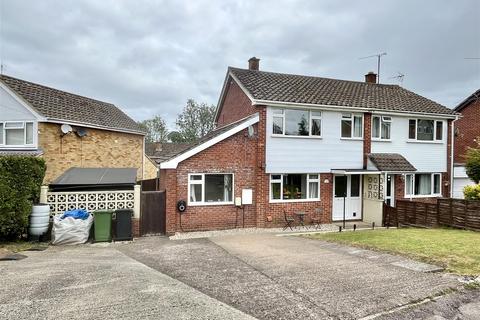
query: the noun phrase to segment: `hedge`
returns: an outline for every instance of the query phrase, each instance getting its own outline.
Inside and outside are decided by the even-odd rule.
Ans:
[[[28,224],[28,218],[32,208],[32,204],[38,202],[40,194],[40,189],[45,173],[46,167],[44,159],[34,157],[12,156],[0,156],[0,240],[11,240],[21,237],[26,231]]]

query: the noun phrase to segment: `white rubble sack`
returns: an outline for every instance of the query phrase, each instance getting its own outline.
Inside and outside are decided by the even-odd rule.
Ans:
[[[82,244],[87,242],[90,233],[90,229],[93,223],[93,216],[90,214],[86,220],[79,219],[75,219],[72,217],[67,217],[61,220],[62,214],[58,214],[53,217],[52,240],[52,244],[57,245],[71,245]]]

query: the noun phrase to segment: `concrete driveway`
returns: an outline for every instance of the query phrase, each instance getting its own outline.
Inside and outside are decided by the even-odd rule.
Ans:
[[[463,288],[454,277],[441,273],[424,273],[407,269],[408,261],[399,257],[296,237],[278,237],[271,234],[231,236],[219,238],[170,241],[161,237],[143,238],[129,244],[113,244],[105,246],[52,247],[43,252],[29,252],[27,259],[11,262],[0,262],[2,281],[0,288],[0,319],[51,319],[246,319],[253,317],[260,319],[357,319],[361,318],[398,319],[430,319],[431,315],[444,316],[448,319],[457,319],[461,305],[466,305],[464,313],[476,313],[476,305],[471,306],[471,301],[480,301],[479,291],[472,291],[470,296],[451,292]],[[438,301],[427,300],[438,295]],[[459,319],[471,319],[462,315]]]
[[[145,238],[131,246],[125,246],[120,249],[126,254],[231,306],[260,319],[356,319],[373,315],[382,316],[382,312],[386,312],[430,297],[439,296],[462,287],[454,277],[441,273],[423,273],[404,268],[398,265],[408,265],[408,260],[386,254],[352,248],[309,239],[294,237],[279,237],[272,235],[243,235],[218,238],[174,241],[160,243],[156,238]]]

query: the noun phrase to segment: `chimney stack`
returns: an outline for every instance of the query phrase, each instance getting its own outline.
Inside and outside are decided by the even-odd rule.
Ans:
[[[373,84],[377,83],[377,74],[375,74],[375,73],[371,71],[369,72],[365,75],[365,82],[370,83],[375,83]]]
[[[248,60],[248,69],[251,70],[259,70],[259,61],[261,60],[255,57],[253,57]]]

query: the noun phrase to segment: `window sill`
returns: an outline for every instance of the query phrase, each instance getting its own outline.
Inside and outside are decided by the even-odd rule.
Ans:
[[[363,137],[359,138],[351,138],[341,137],[340,140],[353,141],[362,141],[364,140]]]
[[[271,199],[270,198],[269,203],[293,203],[310,202],[318,202],[322,201],[318,198],[319,199],[303,199],[285,200],[277,200]]]
[[[440,194],[436,194],[432,195],[405,195],[404,198],[406,199],[410,199],[410,198],[414,199],[419,198],[435,198],[442,197],[442,195]]]
[[[11,149],[20,150],[33,150],[37,149],[37,146],[31,145],[0,145],[0,150],[7,150]]]
[[[371,141],[374,142],[392,142],[392,140],[390,139],[382,139],[372,138]]]
[[[221,206],[230,205],[234,205],[234,202],[200,202],[194,203],[190,202],[189,201],[188,206]]]
[[[416,140],[412,140],[410,139],[406,141],[408,142],[406,143],[411,143],[428,144],[444,144],[444,141],[443,140],[435,141]]]
[[[322,136],[300,136],[286,135],[272,134],[271,137],[274,138],[287,138],[292,139],[290,138],[297,139],[322,139]]]

